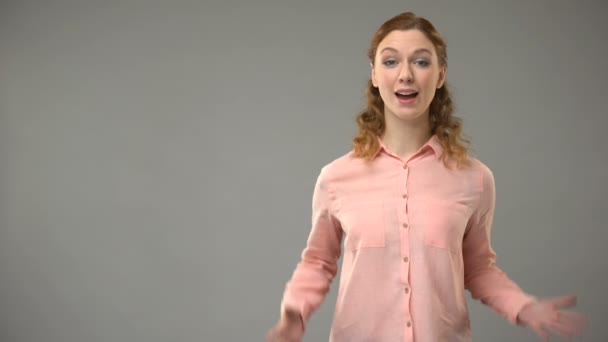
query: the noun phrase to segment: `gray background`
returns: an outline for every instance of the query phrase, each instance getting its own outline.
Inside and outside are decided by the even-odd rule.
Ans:
[[[309,235],[312,188],[321,166],[348,151],[355,129],[354,118],[364,103],[363,90],[370,73],[365,55],[372,34],[387,18],[409,9],[429,18],[448,41],[448,80],[467,134],[473,138],[474,153],[495,172],[498,199],[492,240],[502,268],[526,290],[540,297],[575,293],[579,295],[579,309],[591,317],[584,341],[608,341],[607,272],[607,186],[606,97],[608,25],[604,19],[608,5],[603,1],[363,1],[274,1],[2,1],[0,14],[0,342],[177,341],[261,341],[277,318],[282,292]],[[512,326],[481,303],[469,301],[475,341],[538,341],[530,331]],[[329,296],[310,321],[306,342],[327,340],[337,288],[333,285]]]

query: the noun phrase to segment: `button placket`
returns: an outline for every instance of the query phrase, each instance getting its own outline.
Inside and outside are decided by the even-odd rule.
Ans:
[[[400,223],[402,240],[401,252],[403,274],[401,279],[403,295],[404,296],[403,305],[405,323],[404,330],[404,335],[406,336],[406,340],[413,340],[413,325],[411,320],[412,318],[410,310],[411,292],[409,277],[410,265],[410,260],[409,256],[410,252],[410,236],[409,231],[411,228],[409,224],[408,209],[409,196],[411,195],[408,190],[409,168],[407,164],[403,164],[402,167],[404,171],[402,175],[403,179],[403,183],[400,182],[402,188],[400,201],[401,205],[399,209],[399,216],[401,219]]]
[[[410,250],[410,236],[409,231],[410,227],[408,217],[408,205],[409,197],[408,184],[409,168],[407,164],[403,164],[399,182],[398,199],[399,207],[398,212],[400,233],[401,237],[401,259],[402,269],[401,282],[403,297],[403,311],[405,315],[406,325],[405,329],[408,329],[411,334],[411,314],[410,310],[411,292],[411,288],[409,283],[410,260],[409,256]]]

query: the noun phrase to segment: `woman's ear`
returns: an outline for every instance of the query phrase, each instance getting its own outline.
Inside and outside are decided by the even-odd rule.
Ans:
[[[378,82],[377,82],[375,73],[374,66],[372,62],[370,62],[371,74],[371,80],[374,87],[378,88]]]
[[[436,89],[440,89],[445,83],[446,78],[447,74],[447,67],[445,66],[441,66],[439,73],[439,76]]]

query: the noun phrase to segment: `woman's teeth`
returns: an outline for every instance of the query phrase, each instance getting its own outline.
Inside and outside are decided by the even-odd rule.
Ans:
[[[417,92],[411,93],[401,93],[397,92],[396,95],[401,98],[407,99],[416,97],[418,93]]]

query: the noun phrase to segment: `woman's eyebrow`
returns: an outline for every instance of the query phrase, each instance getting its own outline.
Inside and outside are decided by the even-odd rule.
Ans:
[[[428,54],[432,55],[432,52],[428,49],[424,48],[420,48],[418,49],[417,49],[411,54],[415,55],[423,53],[428,53]],[[394,48],[390,47],[384,47],[386,48],[382,49],[380,53],[382,53],[385,51],[390,51],[396,53],[398,53],[398,50]]]

